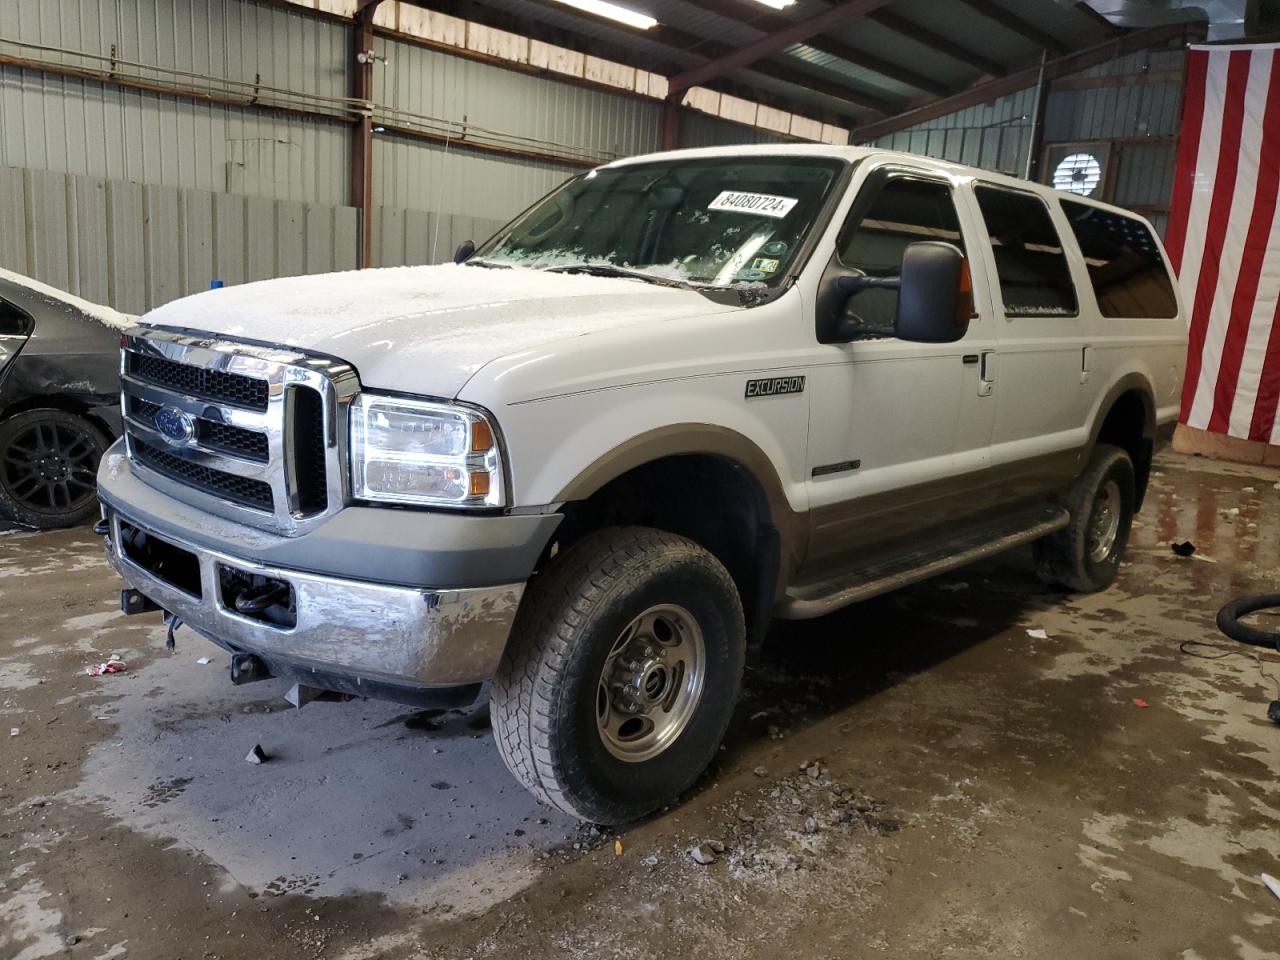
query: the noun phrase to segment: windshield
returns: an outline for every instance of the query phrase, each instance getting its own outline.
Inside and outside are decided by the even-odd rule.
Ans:
[[[621,274],[652,280],[719,287],[777,285],[782,281],[843,167],[843,161],[832,158],[761,156],[670,160],[594,170],[574,180],[536,205],[476,251],[474,260],[543,269]]]

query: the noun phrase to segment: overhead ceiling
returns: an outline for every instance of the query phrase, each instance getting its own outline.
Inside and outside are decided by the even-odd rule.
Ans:
[[[1178,41],[1187,25],[1133,29],[1113,24],[1086,3],[1073,0],[800,0],[779,10],[756,0],[614,0],[619,4],[656,18],[657,25],[647,30],[632,28],[551,0],[412,0],[415,4],[667,75],[674,91],[697,85],[729,92],[851,128],[881,131],[918,113],[954,103],[957,108],[1033,82],[1043,57],[1053,76],[1067,66],[1078,69],[1119,53]]]

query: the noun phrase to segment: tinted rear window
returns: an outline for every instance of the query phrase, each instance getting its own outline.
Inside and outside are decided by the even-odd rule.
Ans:
[[[1061,242],[1053,223],[1047,205],[1038,196],[989,187],[979,186],[976,193],[993,249],[1006,314],[1013,316],[1074,316],[1077,312],[1077,297]]]
[[[1156,241],[1149,228],[1139,220],[1111,211],[1071,201],[1063,200],[1062,205],[1087,264],[1089,276],[1102,315],[1109,318],[1171,318],[1177,316],[1177,302],[1172,283]]]

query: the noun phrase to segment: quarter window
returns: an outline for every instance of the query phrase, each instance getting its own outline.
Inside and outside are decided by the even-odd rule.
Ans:
[[[1052,222],[1047,205],[1037,196],[984,186],[979,186],[976,193],[993,250],[1006,316],[1075,316],[1078,310],[1077,297],[1061,241]]]
[[[24,313],[3,299],[0,299],[0,336],[24,336],[28,334],[30,329],[30,321]]]
[[[1139,220],[1112,211],[1072,201],[1063,201],[1062,206],[1085,258],[1091,283],[1102,315],[1109,318],[1171,318],[1177,316],[1177,302],[1172,283],[1157,243],[1148,227]]]
[[[959,221],[950,187],[944,183],[905,176],[891,178],[881,186],[862,218],[842,236],[839,246],[839,258],[843,264],[875,277],[896,277],[900,275],[903,257],[908,246],[918,241],[946,241],[964,249]],[[869,288],[850,297],[846,309],[848,316],[870,335],[891,335],[897,310],[897,290]]]

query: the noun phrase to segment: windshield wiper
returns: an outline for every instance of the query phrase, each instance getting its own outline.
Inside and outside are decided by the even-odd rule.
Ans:
[[[608,264],[592,263],[580,263],[544,268],[545,272],[553,272],[572,273],[606,277],[632,278],[659,285],[687,288],[689,284],[675,279],[657,276],[643,271],[624,268]]]
[[[512,269],[512,264],[481,258],[473,258],[465,260],[463,264],[468,266],[473,265],[491,269]]]

